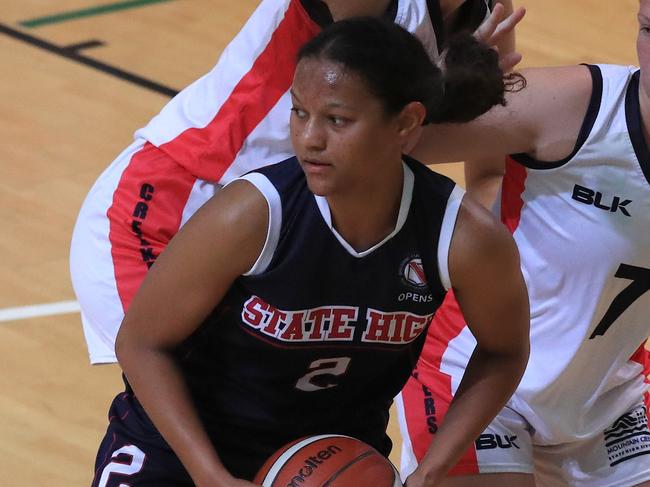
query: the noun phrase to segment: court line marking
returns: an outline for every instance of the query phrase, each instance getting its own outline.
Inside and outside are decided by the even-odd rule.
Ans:
[[[121,2],[102,5],[93,7],[54,14],[32,19],[19,22],[22,27],[33,28],[51,24],[65,22],[71,20],[110,13],[127,9],[142,7],[150,4],[170,1],[172,0],[129,0]]]
[[[44,317],[63,314],[77,313],[80,312],[80,304],[76,301],[62,301],[60,302],[50,303],[18,307],[0,309],[0,322],[14,321],[37,317]]]
[[[0,32],[18,40],[76,62],[93,68],[123,80],[166,96],[171,98],[176,95],[178,91],[151,80],[85,56],[79,53],[75,50],[75,46],[69,47],[61,47],[36,37],[14,29],[3,24],[0,24]]]

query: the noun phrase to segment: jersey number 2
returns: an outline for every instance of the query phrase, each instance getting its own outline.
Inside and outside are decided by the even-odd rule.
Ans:
[[[128,476],[139,472],[142,468],[145,458],[145,454],[140,449],[133,445],[127,445],[115,451],[112,455],[111,461],[103,470],[97,487],[107,487],[109,479],[113,474],[118,474]],[[118,460],[118,457],[123,454],[131,457],[129,462]],[[120,483],[118,487],[129,487],[129,484]]]
[[[309,367],[309,372],[300,378],[295,385],[296,388],[307,392],[311,392],[330,388],[338,385],[332,376],[339,376],[345,374],[351,360],[351,357],[339,357],[335,358],[320,359],[312,362]]]
[[[590,337],[590,339],[604,335],[613,323],[633,302],[650,289],[650,269],[624,264],[620,264],[615,277],[631,280],[632,282],[617,295],[612,302],[601,320]]]

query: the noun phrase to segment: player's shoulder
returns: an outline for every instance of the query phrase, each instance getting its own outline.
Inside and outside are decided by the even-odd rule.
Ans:
[[[568,88],[590,87],[594,73],[599,70],[590,65],[582,64],[571,65],[540,67],[531,67],[525,68],[519,71],[525,80],[525,86],[520,92],[525,93],[532,90],[541,89],[545,87],[551,90],[557,91],[558,87],[565,86]]]
[[[517,254],[515,245],[511,235],[505,226],[498,221],[491,213],[469,195],[464,195],[458,214],[453,236],[453,245],[457,256],[463,256],[459,261],[467,263],[475,262],[485,259],[498,262]]]
[[[571,65],[551,67],[537,67],[522,69],[520,73],[525,81],[520,89],[510,92],[506,96],[506,108],[495,111],[499,116],[521,124],[522,130],[532,130],[534,134],[555,134],[549,127],[558,127],[562,124],[567,125],[567,118],[558,121],[557,114],[562,113],[575,117],[575,124],[579,125],[589,104],[595,86],[602,85],[598,69],[585,65]]]

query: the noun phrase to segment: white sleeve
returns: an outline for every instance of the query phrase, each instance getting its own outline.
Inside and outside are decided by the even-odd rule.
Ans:
[[[262,194],[266,199],[269,211],[267,235],[265,243],[263,248],[255,263],[243,276],[251,276],[260,274],[266,270],[272,259],[278,243],[282,221],[282,207],[280,195],[275,187],[267,177],[260,173],[249,173],[236,180],[246,180],[255,186]]]

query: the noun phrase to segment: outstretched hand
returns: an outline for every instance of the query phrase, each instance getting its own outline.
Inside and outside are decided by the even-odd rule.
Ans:
[[[505,7],[498,2],[494,7],[488,18],[478,27],[474,33],[475,38],[498,51],[498,44],[506,37],[513,34],[516,25],[522,20],[526,13],[525,8],[521,7],[517,8],[514,12],[507,16],[505,14]],[[505,54],[499,53],[499,66],[505,74],[510,71],[522,60],[522,55],[517,52],[510,52]]]

